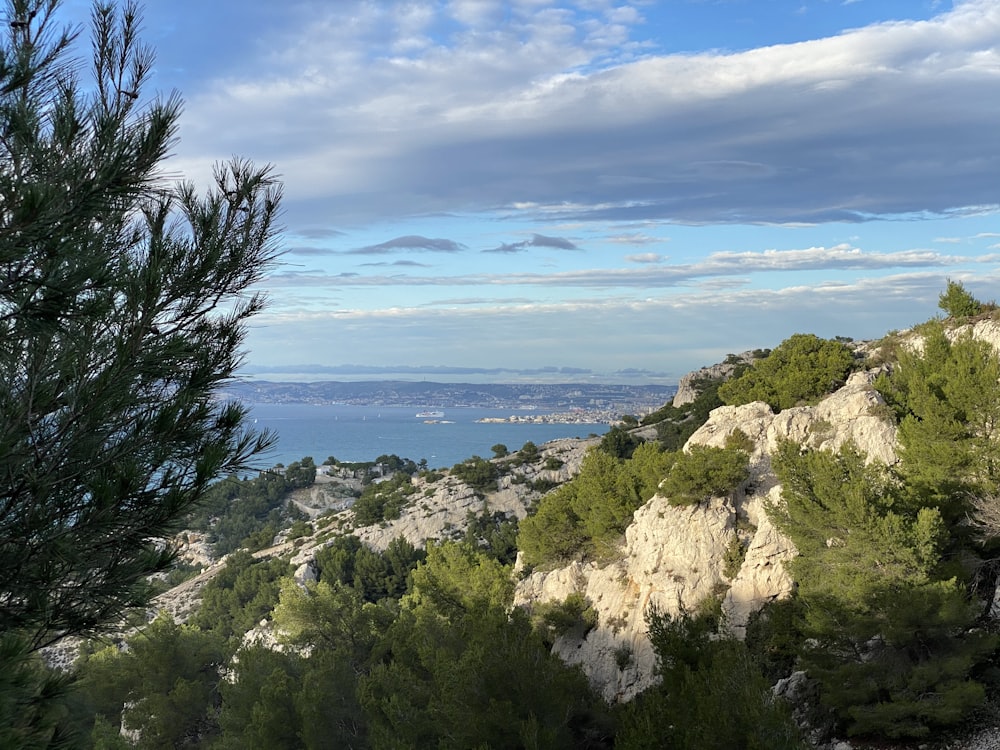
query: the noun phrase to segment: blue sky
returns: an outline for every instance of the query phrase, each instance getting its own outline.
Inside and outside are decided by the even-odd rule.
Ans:
[[[257,377],[425,377],[439,380],[520,379],[666,382],[735,351],[773,346],[796,331],[870,339],[938,314],[937,296],[952,277],[983,299],[995,299],[1000,261],[1000,0],[877,2],[873,0],[448,1],[174,0],[147,3],[146,38],[157,49],[156,90],[179,90],[187,102],[170,170],[204,183],[213,163],[237,155],[272,164],[285,182],[283,264],[265,282],[272,303],[250,331],[248,362]],[[87,5],[71,0],[68,16],[84,18]]]

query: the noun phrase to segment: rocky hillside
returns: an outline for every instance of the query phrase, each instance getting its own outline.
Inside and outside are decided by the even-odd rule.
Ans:
[[[526,564],[524,548],[518,555],[514,604],[532,615],[573,600],[587,603],[586,627],[572,627],[554,634],[552,649],[564,662],[580,666],[592,684],[610,704],[626,702],[656,683],[656,653],[647,633],[649,611],[672,615],[699,612],[706,602],[715,602],[721,612],[721,628],[742,639],[752,616],[768,603],[787,597],[795,587],[786,564],[798,555],[793,543],[773,524],[765,508],[782,503],[782,488],[772,462],[784,441],[829,452],[852,443],[871,461],[890,466],[900,461],[898,427],[874,382],[901,349],[920,350],[924,341],[918,330],[888,337],[878,345],[859,345],[854,359],[867,362],[830,393],[810,405],[777,410],[762,401],[715,408],[683,445],[686,455],[698,448],[725,449],[738,437],[750,462],[745,476],[732,491],[696,502],[678,504],[663,480],[651,498],[638,506],[609,551],[576,555],[564,563]],[[491,514],[510,519],[525,519],[549,491],[579,477],[588,455],[603,439],[561,440],[525,451],[436,472],[421,471],[402,483],[383,476],[385,491],[399,501],[399,510],[365,524],[353,504],[361,492],[349,475],[321,477],[314,485],[295,491],[288,501],[308,518],[307,531],[289,540],[287,530],[255,556],[290,559],[299,583],[317,579],[317,554],[346,535],[353,535],[372,551],[383,552],[401,537],[419,549],[429,542],[464,538],[471,518]],[[182,622],[197,609],[203,587],[224,567],[225,560],[212,560],[195,534],[184,536],[188,557],[204,569],[199,575],[159,597],[154,606]],[[750,352],[686,377],[685,399],[697,399],[699,385],[728,378],[759,356]],[[967,331],[1000,352],[1000,322],[986,317],[950,331],[951,338]],[[254,641],[275,643],[269,616],[251,631]],[[651,441],[659,436],[655,425],[631,427],[631,436]],[[1000,611],[1000,601],[994,600],[992,611]]]

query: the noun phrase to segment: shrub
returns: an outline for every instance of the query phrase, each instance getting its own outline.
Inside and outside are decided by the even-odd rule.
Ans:
[[[723,558],[724,564],[723,572],[726,577],[731,580],[735,578],[741,568],[746,556],[747,549],[740,538],[738,534],[733,534],[728,544]]]
[[[489,461],[478,456],[474,456],[454,466],[451,471],[453,475],[480,493],[495,491],[497,487],[496,482],[500,473],[498,467]]]
[[[598,626],[598,615],[584,595],[578,592],[570,593],[563,602],[546,602],[535,607],[533,617],[536,627],[541,630],[544,638],[550,642],[560,637],[584,638],[589,631]]]
[[[687,505],[700,503],[713,497],[729,496],[748,476],[748,455],[744,450],[697,445],[678,455],[675,462],[661,484],[659,489],[673,505]]]
[[[398,518],[409,499],[417,490],[413,484],[410,475],[400,471],[387,481],[371,484],[365,487],[360,498],[352,506],[355,516],[355,523],[359,526],[372,525],[383,521]]]
[[[961,283],[948,279],[946,289],[939,297],[939,308],[952,318],[970,317],[979,314],[984,306],[968,292]]]
[[[786,340],[767,357],[757,361],[741,375],[721,385],[717,394],[728,405],[740,405],[756,401],[764,401],[777,411],[805,403],[813,402],[841,385],[855,366],[855,358],[851,349],[842,341],[834,339],[823,339],[811,334],[795,334]]]
[[[616,458],[625,459],[630,458],[637,446],[641,444],[643,440],[635,436],[626,429],[618,426],[614,426],[604,435],[599,445],[599,449],[610,456]]]

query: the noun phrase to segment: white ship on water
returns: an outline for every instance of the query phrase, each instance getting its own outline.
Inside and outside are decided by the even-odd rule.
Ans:
[[[416,418],[432,418],[436,419],[444,417],[445,415],[443,411],[421,411],[416,414]]]

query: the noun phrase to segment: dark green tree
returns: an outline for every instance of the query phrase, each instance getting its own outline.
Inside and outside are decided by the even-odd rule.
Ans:
[[[499,468],[490,461],[478,456],[474,456],[453,466],[451,471],[453,475],[480,493],[492,492],[497,490],[497,480],[500,474]]]
[[[463,544],[447,543],[430,547],[427,560],[414,571],[414,593],[404,599],[404,608],[380,645],[385,656],[360,679],[359,696],[368,718],[372,746],[407,748],[576,748],[599,747],[601,707],[580,671],[566,666],[550,652],[521,609],[511,607],[514,586],[507,567]]]
[[[996,637],[972,629],[978,611],[943,553],[949,541],[949,527],[936,507],[917,508],[899,500],[900,489],[883,466],[868,463],[858,450],[848,444],[837,453],[801,450],[796,444],[783,443],[773,462],[781,483],[783,504],[768,507],[769,517],[794,542],[799,554],[790,564],[803,614],[801,663],[821,683],[821,699],[848,733],[896,738],[926,736],[937,727],[955,724],[981,704],[985,696],[984,687],[972,677],[973,671],[996,648]]]
[[[600,450],[615,458],[622,459],[630,458],[638,445],[642,443],[642,439],[632,434],[629,430],[619,426],[614,426],[603,436],[599,446]]]
[[[615,746],[624,750],[655,750],[662,748],[681,750],[703,750],[707,748],[722,748],[738,750],[803,750],[807,747],[792,719],[789,707],[772,696],[770,686],[742,642],[714,637],[714,626],[707,617],[685,614],[673,617],[653,611],[647,615],[650,639],[656,652],[661,683],[647,690],[623,709]]]
[[[285,470],[285,479],[292,488],[302,488],[311,486],[315,480],[317,468],[312,457],[307,456],[296,462],[292,462]]]
[[[264,299],[250,289],[270,268],[276,256],[274,225],[280,194],[271,172],[238,160],[216,169],[214,188],[201,198],[189,183],[172,187],[163,181],[162,164],[174,142],[181,105],[177,97],[150,99],[144,90],[154,56],[138,39],[137,6],[96,6],[93,15],[94,85],[81,86],[76,79],[78,62],[67,57],[73,34],[56,28],[57,1],[8,0],[0,50],[0,367],[0,632],[21,634],[26,648],[35,649],[67,635],[93,632],[148,596],[147,575],[167,568],[174,554],[161,544],[219,474],[241,469],[269,440],[246,429],[246,408],[217,399],[240,365],[247,320],[261,309]]]
[[[175,624],[169,616],[162,616],[128,640],[128,649],[120,652],[113,646],[98,652],[83,663],[79,669],[82,697],[90,703],[95,715],[115,726],[122,724],[140,735],[142,748],[167,748],[196,747],[218,732],[215,711],[218,704],[219,673],[226,655],[221,636],[192,627]]]
[[[961,283],[948,279],[945,290],[939,297],[939,308],[952,318],[961,318],[976,315],[982,311],[983,305],[968,292]]]
[[[1000,478],[1000,359],[989,344],[966,335],[950,340],[940,322],[925,327],[922,351],[903,350],[890,374],[879,377],[875,384],[898,420],[901,461],[899,472],[905,480],[910,501],[918,506],[931,505],[940,508],[951,523],[965,516],[968,497],[994,494]]]

